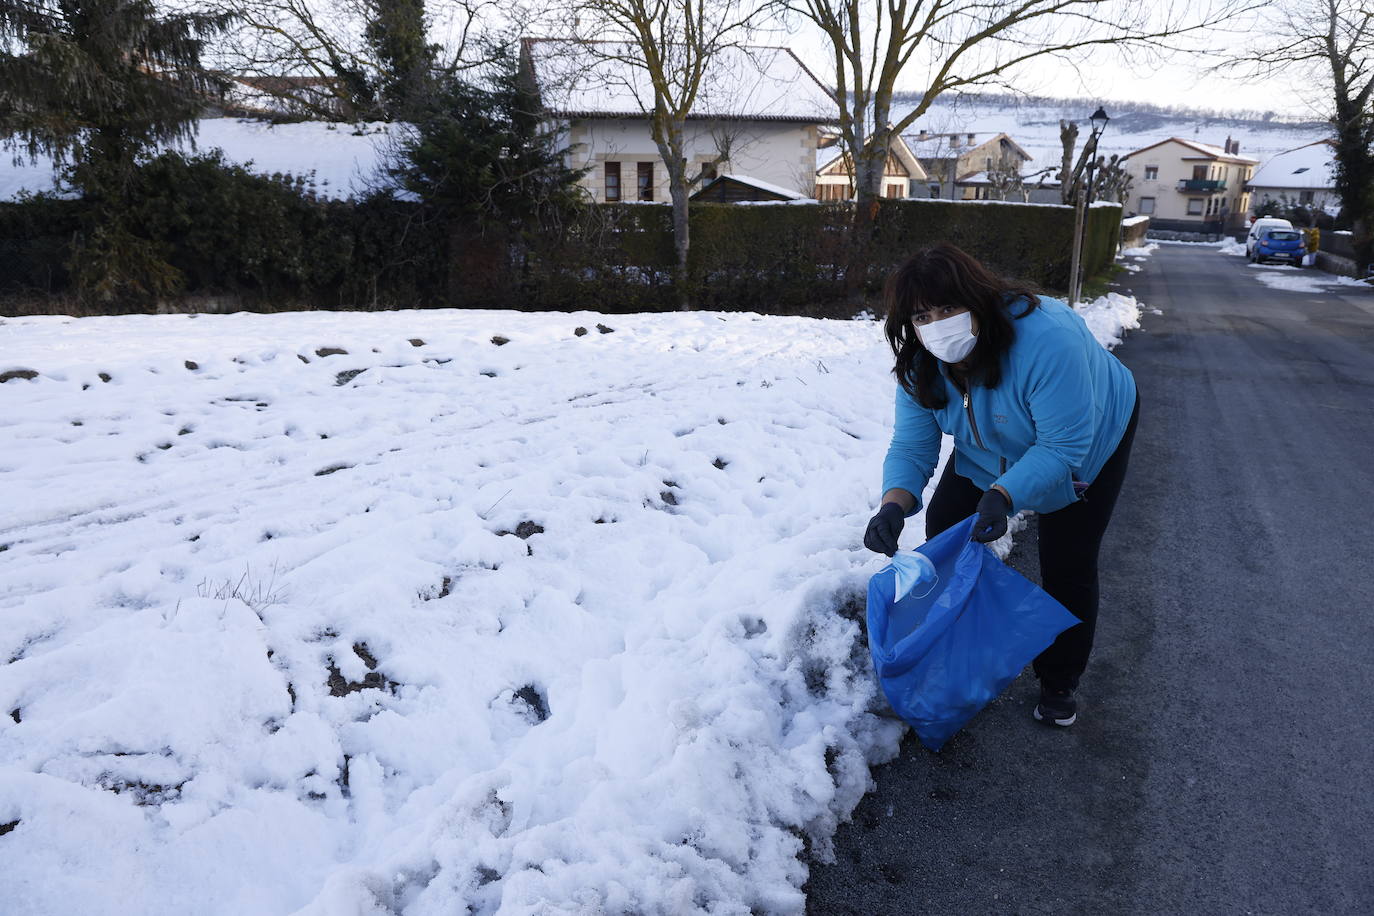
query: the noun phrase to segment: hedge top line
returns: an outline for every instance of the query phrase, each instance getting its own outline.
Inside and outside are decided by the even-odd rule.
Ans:
[[[965,206],[969,205],[1006,206],[1052,210],[1073,210],[1073,205],[1047,203],[998,200],[954,200],[931,198],[876,198],[881,206]],[[836,209],[846,209],[854,207],[854,200],[826,201],[809,199],[799,200],[724,202],[692,200],[691,206],[726,207],[767,207],[780,206],[784,207],[807,206],[828,207]],[[639,201],[631,200],[607,203],[598,202],[596,206],[609,207],[641,206],[646,207],[671,207],[671,201]],[[1089,208],[1111,208],[1122,209],[1122,203],[1110,201],[1093,201]]]

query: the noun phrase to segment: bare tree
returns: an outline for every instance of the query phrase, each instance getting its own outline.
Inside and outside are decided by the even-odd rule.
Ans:
[[[989,198],[1004,201],[1013,195],[1018,199],[1024,201],[1028,200],[1029,193],[1024,188],[1022,175],[1017,167],[1004,160],[986,172],[989,183]]]
[[[376,43],[368,39],[368,25],[377,18],[377,0],[209,0],[207,6],[235,13],[238,25],[215,49],[219,67],[244,81],[249,91],[268,98],[279,110],[322,120],[365,120],[380,115],[378,87],[385,65]],[[430,0],[426,11],[431,40],[439,47],[435,62],[436,76],[447,76],[490,63],[489,43],[481,41],[505,7],[496,0]]]
[[[1202,35],[1250,4],[1250,0],[1169,0],[1155,5],[1121,0],[778,0],[788,13],[820,31],[827,44],[834,75],[833,96],[839,111],[840,133],[856,164],[855,255],[848,281],[851,299],[859,299],[867,248],[876,211],[883,165],[893,134],[905,131],[943,93],[971,86],[1003,85],[1020,65],[1037,58],[1083,53],[1099,46],[1123,46],[1149,53],[1170,54],[1188,35]],[[893,114],[893,96],[898,77],[914,68],[921,73],[925,89],[918,103],[903,115]]]
[[[600,68],[603,78],[619,80],[621,88],[629,91],[649,119],[651,135],[665,168],[673,214],[675,256],[674,281],[680,309],[690,309],[688,278],[689,227],[688,200],[693,177],[688,174],[686,121],[719,75],[712,72],[712,64],[730,48],[743,53],[760,8],[741,0],[578,0],[576,30],[580,48],[595,60],[619,66]],[[717,164],[729,157],[736,140],[726,127],[716,134]]]
[[[1223,67],[1251,76],[1271,76],[1283,73],[1304,77],[1321,87],[1324,99],[1317,103],[1326,113],[1334,136],[1336,165],[1335,186],[1342,202],[1342,220],[1352,226],[1357,273],[1363,275],[1374,262],[1374,5],[1368,0],[1293,0],[1271,8],[1274,24],[1262,32],[1266,37]]]
[[[1125,169],[1125,158],[1117,154],[1113,154],[1109,157],[1099,156],[1094,171],[1092,199],[1118,202],[1124,205],[1127,199],[1133,179],[1131,174]]]
[[[1061,201],[1064,205],[1075,203],[1079,177],[1082,173],[1089,151],[1086,144],[1075,166],[1074,155],[1079,129],[1076,122],[1065,119],[1060,119],[1060,138],[1062,151],[1061,166],[1058,176],[1060,181]]]

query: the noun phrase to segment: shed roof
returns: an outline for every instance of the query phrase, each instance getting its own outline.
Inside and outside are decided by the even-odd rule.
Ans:
[[[775,195],[783,199],[792,200],[806,200],[808,196],[792,189],[776,185],[747,175],[735,174],[722,174],[707,183],[693,195],[694,197],[705,192],[709,188],[721,182],[735,182],[763,192]]]

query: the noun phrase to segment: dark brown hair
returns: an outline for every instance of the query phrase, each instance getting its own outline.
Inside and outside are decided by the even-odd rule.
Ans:
[[[969,382],[995,389],[1001,380],[1000,360],[1015,338],[1014,320],[1036,309],[1041,301],[1033,288],[1001,278],[954,244],[940,243],[918,251],[888,277],[884,295],[886,310],[885,334],[896,359],[893,371],[899,384],[925,408],[943,408],[948,400],[940,375],[939,360],[922,345],[912,320],[914,314],[944,305],[966,305],[976,318],[978,329],[977,340],[969,356]],[[1026,309],[1013,316],[1009,307],[1018,300],[1025,300]]]

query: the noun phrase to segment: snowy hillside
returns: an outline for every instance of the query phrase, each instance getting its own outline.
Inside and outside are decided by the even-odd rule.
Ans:
[[[1080,126],[1080,147],[1090,128],[1086,118],[1097,107],[1095,101],[1079,100],[1013,102],[996,96],[987,98],[946,96],[940,99],[904,133],[913,135],[923,128],[932,133],[976,132],[978,143],[1004,131],[1035,158],[1026,167],[1027,172],[1058,165],[1062,152],[1059,135],[1060,119],[1076,120]],[[1265,160],[1275,154],[1322,139],[1326,135],[1321,124],[1299,124],[1196,115],[1175,115],[1135,109],[1128,103],[1105,102],[1104,107],[1111,119],[1098,144],[1104,155],[1123,154],[1176,136],[1220,146],[1227,137],[1240,141],[1240,154]]]
[[[222,149],[228,161],[245,166],[260,174],[287,173],[308,177],[315,192],[324,197],[344,198],[362,193],[376,180],[378,167],[388,149],[394,125],[375,123],[358,125],[311,122],[280,124],[248,119],[214,118],[199,121],[194,152]],[[50,160],[12,162],[11,151],[0,146],[0,200],[11,199],[23,191],[48,192],[54,189],[54,171]],[[181,148],[188,153],[193,151],[189,145]]]
[[[859,625],[867,579],[886,562],[859,544],[876,499],[893,410],[890,358],[877,323],[707,313],[623,316],[436,311],[0,319],[0,375],[27,369],[0,390],[0,836],[6,914],[342,914],[798,912],[805,839],[824,857],[831,834],[868,788],[868,767],[895,754],[901,729],[876,691]],[[1137,323],[1135,301],[1112,295],[1086,309],[1101,340]],[[903,545],[919,545],[922,521],[908,523]]]

